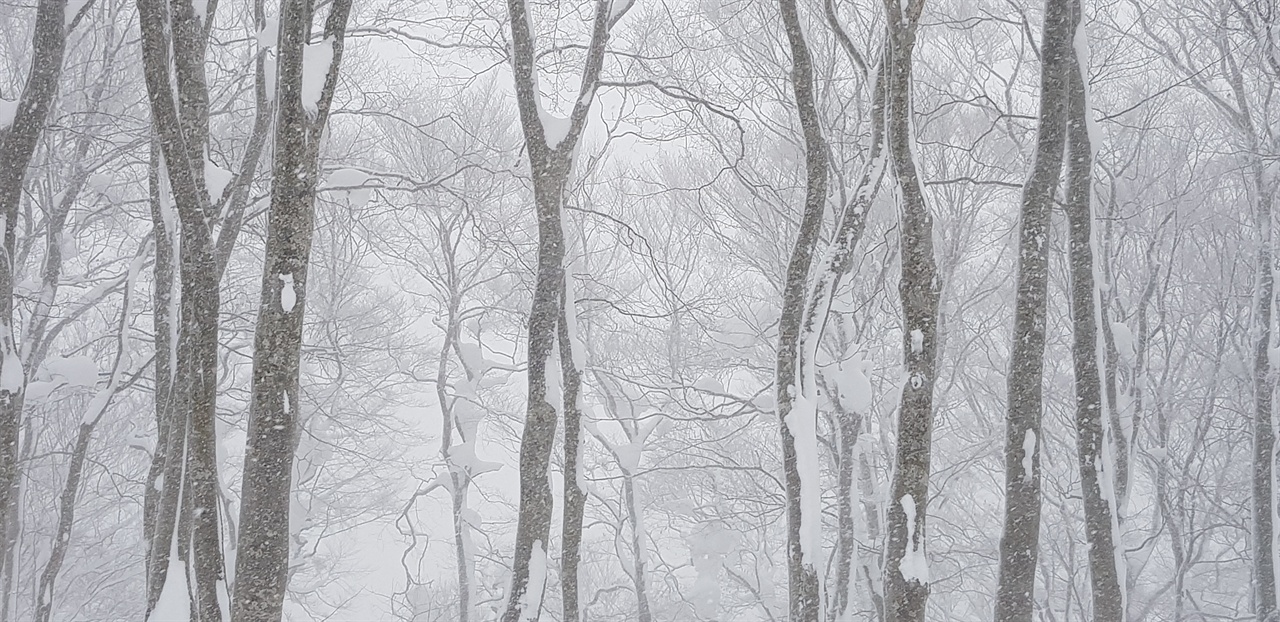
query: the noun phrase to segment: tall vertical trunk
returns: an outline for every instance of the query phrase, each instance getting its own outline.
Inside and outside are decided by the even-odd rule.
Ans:
[[[805,145],[806,185],[804,211],[788,263],[783,293],[775,374],[775,390],[780,427],[786,500],[788,581],[790,619],[797,622],[817,622],[822,612],[820,576],[817,571],[821,556],[821,512],[816,450],[816,392],[812,378],[814,362],[803,360],[804,318],[810,271],[822,224],[828,181],[827,146],[823,137],[815,101],[812,60],[801,26],[797,5],[794,0],[780,0],[779,5],[792,59],[790,79]]]
[[[933,251],[933,219],[925,200],[913,153],[911,78],[912,56],[924,0],[885,0],[887,32],[887,139],[900,196],[900,223],[901,269],[899,291],[903,312],[903,349],[907,376],[898,412],[896,451],[887,522],[888,536],[884,567],[886,621],[891,622],[923,621],[929,592],[926,546],[926,524],[937,342],[937,319],[941,286]]]
[[[562,365],[563,408],[565,425],[563,445],[564,457],[563,493],[564,505],[561,540],[562,544],[562,602],[565,622],[578,622],[581,616],[579,598],[579,564],[586,495],[581,486],[581,419],[580,398],[582,387],[582,359],[581,344],[577,343],[575,297],[569,280],[573,276],[566,273],[558,325],[559,354]]]
[[[541,105],[537,83],[536,52],[526,0],[508,0],[511,54],[519,116],[529,159],[539,236],[537,271],[527,330],[527,409],[520,450],[520,499],[510,587],[502,622],[538,619],[540,614],[547,570],[547,552],[553,506],[548,471],[557,422],[556,407],[549,401],[547,376],[560,325],[565,294],[565,240],[562,217],[565,187],[572,167],[574,155],[598,87],[610,28],[627,12],[631,3],[624,3],[619,11],[613,11],[613,0],[598,0],[578,95],[568,119],[554,119]],[[574,585],[562,586],[562,593],[577,594],[576,575],[564,574],[561,580]],[[566,509],[566,522],[581,521],[579,506]],[[567,550],[575,559],[562,559],[562,567],[577,567],[576,550]],[[573,357],[561,357],[561,366],[574,366]],[[578,372],[561,370],[564,378]],[[576,480],[572,474],[566,474],[566,480]]]
[[[21,199],[27,171],[57,93],[66,45],[65,14],[68,0],[41,0],[37,7],[32,39],[32,63],[13,120],[7,128],[0,127],[0,217],[3,221],[3,255],[0,259],[0,538],[0,571],[13,558],[10,553],[17,544],[12,538],[17,532],[9,527],[17,518],[18,449],[20,422],[26,378],[18,352],[14,323],[15,237]]]
[[[1094,273],[1092,182],[1093,153],[1090,137],[1088,99],[1083,75],[1087,68],[1080,53],[1085,44],[1078,0],[1073,0],[1072,28],[1077,39],[1070,60],[1068,103],[1068,170],[1065,205],[1069,223],[1069,260],[1071,280],[1071,314],[1073,329],[1073,364],[1075,381],[1077,441],[1093,602],[1092,619],[1104,622],[1119,622],[1125,619],[1122,557],[1119,544],[1110,447],[1105,428],[1109,423],[1104,412],[1103,389],[1100,370],[1104,355],[1097,330],[1101,315]]]
[[[338,74],[351,0],[336,0],[331,6],[320,45],[331,45],[332,57],[324,72],[324,84],[318,102],[304,102],[304,70],[317,71],[317,67],[305,68],[304,55],[310,37],[314,11],[309,0],[286,0],[282,6],[278,33],[277,90],[278,119],[276,125],[272,188],[258,318],[255,332],[251,403],[243,479],[235,590],[232,619],[237,622],[280,622],[287,588],[289,553],[289,513],[294,459],[301,403],[299,386],[301,353],[310,251],[312,243],[319,151]]]
[[[1061,174],[1066,134],[1068,55],[1072,54],[1071,0],[1046,0],[1042,40],[1039,127],[1032,169],[1024,186],[1021,206],[1015,315],[1007,382],[1008,397],[1005,432],[1005,506],[1003,530],[1000,545],[999,582],[994,616],[997,622],[1028,622],[1032,620],[1041,510],[1040,456],[1044,437],[1041,428],[1048,275],[1048,257],[1051,207]]]
[[[180,293],[177,344],[168,415],[166,447],[152,457],[164,460],[161,498],[156,507],[149,549],[148,617],[167,580],[170,551],[175,550],[188,570],[192,618],[201,622],[221,620],[229,606],[222,552],[215,424],[219,296],[213,240],[210,229],[213,213],[204,178],[208,125],[208,105],[204,71],[204,52],[207,41],[207,22],[213,19],[216,2],[209,2],[203,16],[198,16],[189,0],[166,5],[160,0],[137,0],[142,39],[144,74],[156,133],[180,225],[177,268]]]

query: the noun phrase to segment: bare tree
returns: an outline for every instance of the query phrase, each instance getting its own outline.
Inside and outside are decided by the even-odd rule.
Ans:
[[[341,63],[352,0],[337,0],[331,4],[320,42],[311,44],[315,7],[306,0],[289,0],[283,4],[279,23],[276,97],[278,110],[275,137],[271,207],[268,214],[266,252],[254,346],[252,395],[243,481],[232,619],[238,622],[277,622],[282,619],[290,556],[290,530],[281,527],[289,524],[294,456],[299,440],[300,368],[303,327],[319,168],[318,160]]]
[[[907,373],[898,413],[896,449],[887,524],[887,547],[885,551],[885,605],[887,622],[923,621],[929,592],[926,525],[933,413],[933,392],[936,375],[937,323],[941,285],[935,262],[933,244],[934,226],[913,154],[915,137],[912,128],[912,59],[925,0],[886,0],[886,74],[887,142],[899,193],[901,270],[899,286],[903,317],[903,347]]]
[[[18,481],[18,450],[24,387],[27,381],[27,372],[22,367],[15,330],[14,305],[14,289],[16,269],[16,234],[19,221],[19,209],[28,169],[58,90],[70,21],[65,19],[67,0],[41,0],[37,6],[35,27],[32,32],[32,59],[26,82],[8,127],[0,127],[0,216],[4,221],[4,257],[0,259],[0,531],[0,572],[11,557],[10,551],[17,543],[11,540],[10,522],[16,519],[14,492]]]
[[[1041,506],[1040,446],[1045,438],[1041,423],[1043,404],[1043,373],[1047,302],[1050,213],[1061,174],[1066,136],[1066,90],[1073,37],[1071,0],[1046,0],[1042,33],[1039,128],[1032,169],[1024,186],[1022,195],[1015,314],[1007,383],[1008,404],[1005,425],[1005,502],[1004,525],[1000,543],[999,585],[995,606],[995,620],[1027,622],[1032,620],[1039,541]]]
[[[547,475],[557,422],[555,406],[549,401],[547,376],[559,326],[564,322],[565,246],[562,218],[566,184],[600,79],[610,29],[632,6],[631,0],[598,0],[577,95],[568,119],[554,118],[541,102],[538,88],[535,43],[527,0],[508,0],[511,53],[519,115],[531,172],[539,234],[537,276],[528,321],[528,397],[526,418],[520,448],[520,503],[511,583],[503,622],[538,618],[547,570],[547,554],[553,502]],[[569,570],[562,579],[565,612],[571,622],[578,618],[576,559],[564,559],[561,565]],[[577,556],[572,540],[565,548],[567,557]],[[577,485],[575,474],[567,473],[564,481]],[[576,455],[577,447],[566,444],[565,453]],[[559,361],[565,367],[573,365],[573,356]],[[568,515],[565,523],[582,520]],[[576,372],[562,372],[570,379]],[[577,439],[577,430],[568,438]]]
[[[1067,128],[1068,156],[1065,205],[1069,223],[1069,259],[1071,282],[1070,288],[1078,453],[1093,600],[1092,619],[1101,621],[1119,622],[1125,619],[1123,548],[1120,544],[1114,487],[1114,468],[1107,426],[1100,369],[1105,356],[1097,329],[1102,316],[1095,271],[1093,220],[1093,147],[1090,134],[1091,121],[1086,83],[1088,58],[1080,55],[1087,48],[1079,0],[1073,0],[1070,19],[1075,43],[1069,55]]]

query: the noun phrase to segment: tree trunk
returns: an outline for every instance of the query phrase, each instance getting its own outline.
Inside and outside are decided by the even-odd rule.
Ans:
[[[822,591],[817,567],[822,556],[821,531],[820,483],[816,452],[816,392],[813,380],[813,361],[804,360],[802,347],[806,336],[802,334],[810,270],[821,230],[828,183],[827,146],[822,134],[815,102],[812,60],[802,31],[796,1],[780,0],[781,17],[788,40],[792,63],[790,79],[805,145],[806,191],[803,215],[788,263],[779,323],[779,335],[774,384],[780,428],[786,498],[789,618],[796,622],[817,622],[822,612]]]
[[[555,348],[565,292],[564,260],[565,250],[562,216],[565,187],[579,140],[598,87],[610,27],[623,17],[630,4],[615,14],[610,0],[598,0],[578,96],[569,118],[554,120],[541,104],[537,87],[535,46],[526,0],[508,0],[511,54],[519,115],[530,165],[539,235],[537,273],[528,322],[527,363],[528,385],[526,418],[520,446],[520,500],[511,581],[503,622],[538,619],[547,573],[547,552],[554,501],[547,476],[558,417],[548,392],[548,367]],[[575,568],[578,560],[562,559],[562,568]],[[561,366],[573,366],[573,359],[561,357]],[[565,593],[577,593],[575,585],[562,587]],[[561,580],[574,583],[577,578],[565,575]],[[576,372],[562,371],[563,378]],[[576,551],[568,550],[564,554],[576,556]]]
[[[7,527],[17,519],[15,492],[18,480],[18,451],[20,422],[26,378],[18,353],[14,323],[15,237],[26,174],[58,90],[66,44],[65,15],[67,0],[42,0],[38,3],[32,41],[32,64],[10,127],[0,129],[0,217],[4,222],[4,255],[0,263],[0,532],[4,533],[0,545],[0,572],[12,557],[9,553],[18,543],[10,538],[17,532]]]
[[[1044,437],[1041,428],[1048,272],[1048,257],[1051,208],[1061,174],[1066,134],[1068,55],[1072,54],[1071,0],[1046,0],[1042,41],[1039,128],[1032,169],[1023,189],[1014,324],[1007,384],[1006,438],[1004,455],[1006,503],[1000,549],[999,582],[994,617],[997,622],[1030,622],[1032,618],[1038,551],[1041,505],[1040,459]]]
[[[579,599],[579,564],[586,497],[581,485],[581,418],[580,399],[582,384],[583,353],[577,339],[575,297],[569,281],[573,276],[566,273],[558,325],[559,351],[562,369],[563,405],[565,425],[563,450],[564,454],[563,499],[565,504],[562,525],[562,557],[561,572],[562,600],[565,622],[578,622],[581,617]]]
[[[1065,204],[1069,222],[1069,259],[1071,279],[1071,312],[1073,327],[1073,363],[1075,379],[1077,439],[1093,602],[1092,620],[1118,622],[1125,618],[1122,557],[1119,545],[1110,448],[1105,429],[1108,423],[1105,415],[1100,367],[1103,356],[1097,326],[1101,316],[1096,283],[1094,279],[1092,191],[1092,147],[1090,139],[1087,92],[1082,74],[1086,68],[1078,54],[1084,35],[1080,25],[1079,1],[1073,3],[1073,28],[1077,38],[1076,50],[1070,55],[1068,106],[1068,172]]]
[[[926,545],[926,524],[937,341],[937,318],[941,286],[933,251],[933,220],[925,201],[913,153],[911,86],[912,53],[924,0],[907,0],[904,8],[898,0],[886,0],[887,26],[887,139],[900,194],[901,208],[900,238],[901,266],[899,293],[903,310],[903,345],[907,377],[898,412],[895,462],[887,520],[888,537],[884,567],[886,621],[891,622],[921,622],[924,618],[929,591]]]
[[[175,372],[172,379],[167,446],[152,458],[164,459],[161,500],[155,504],[154,530],[149,545],[151,579],[148,591],[148,616],[168,577],[169,550],[175,550],[188,569],[192,619],[202,622],[221,620],[229,606],[221,544],[219,489],[217,474],[215,422],[219,296],[213,240],[209,227],[213,211],[205,184],[204,173],[208,126],[207,89],[204,78],[205,20],[212,20],[215,4],[210,3],[203,19],[197,16],[190,1],[180,1],[167,8],[161,0],[138,0],[145,77],[153,118],[180,225],[180,248],[177,259],[180,294]]]
[[[299,429],[301,351],[310,253],[312,242],[319,150],[342,56],[345,30],[352,0],[337,0],[331,7],[321,44],[333,46],[319,102],[304,102],[304,52],[311,37],[312,4],[306,0],[287,0],[282,6],[278,38],[278,117],[276,127],[272,190],[258,318],[255,332],[252,393],[243,480],[233,617],[234,622],[280,622],[287,588],[289,557],[289,521],[294,456]]]

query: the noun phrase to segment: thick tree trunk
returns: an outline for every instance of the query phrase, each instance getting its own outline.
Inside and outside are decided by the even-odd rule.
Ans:
[[[1014,324],[1007,382],[1007,402],[1005,452],[1005,512],[1000,548],[999,584],[995,606],[996,622],[1030,622],[1032,618],[1038,551],[1041,505],[1040,459],[1044,437],[1041,428],[1047,297],[1050,212],[1061,174],[1066,136],[1066,91],[1072,42],[1071,0],[1046,0],[1042,41],[1039,128],[1032,169],[1023,190],[1020,218],[1019,253]]]
[[[780,428],[786,498],[789,618],[796,622],[816,622],[822,614],[822,591],[817,568],[821,558],[821,512],[816,450],[816,391],[811,377],[813,361],[803,360],[802,348],[806,336],[802,335],[811,266],[821,230],[826,199],[828,176],[827,147],[823,137],[815,102],[812,60],[801,26],[795,0],[780,0],[781,17],[788,40],[792,63],[790,79],[805,145],[806,191],[803,215],[788,263],[783,293],[774,384]]]
[[[924,618],[929,591],[926,545],[926,524],[937,342],[937,319],[941,284],[934,257],[932,217],[924,197],[913,153],[911,78],[912,56],[924,0],[906,0],[905,8],[896,0],[886,0],[888,48],[886,95],[888,104],[887,139],[900,194],[901,208],[900,238],[901,270],[899,293],[903,310],[903,345],[907,378],[898,411],[896,453],[887,520],[888,537],[884,568],[886,621],[891,622],[921,622]]]
[[[14,325],[15,237],[21,199],[27,171],[57,93],[66,45],[65,13],[68,0],[42,0],[38,3],[32,41],[32,64],[10,127],[0,129],[0,217],[4,224],[4,255],[0,259],[0,535],[0,572],[12,556],[8,553],[18,544],[10,538],[17,530],[7,528],[17,519],[15,491],[17,487],[19,431],[26,377],[18,352]]]
[[[280,622],[287,588],[289,556],[289,520],[294,456],[299,429],[301,351],[310,253],[312,243],[319,149],[342,56],[344,35],[352,0],[334,1],[325,26],[323,44],[332,45],[332,56],[319,102],[303,102],[304,52],[311,37],[312,4],[306,0],[287,0],[282,7],[278,37],[278,117],[276,126],[272,189],[258,319],[255,332],[252,395],[243,478],[233,617],[234,622]],[[308,104],[315,104],[314,118],[308,116]]]
[[[1068,106],[1068,173],[1065,204],[1069,223],[1069,260],[1071,279],[1071,314],[1073,326],[1073,363],[1075,379],[1077,439],[1093,602],[1092,620],[1118,622],[1125,619],[1122,557],[1119,545],[1110,448],[1105,429],[1108,424],[1104,411],[1103,390],[1100,370],[1103,357],[1098,329],[1101,314],[1094,274],[1092,191],[1093,152],[1090,139],[1087,94],[1082,74],[1084,60],[1077,56],[1084,34],[1078,30],[1076,51],[1070,55]],[[1080,9],[1075,1],[1072,30],[1079,29]]]
[[[192,618],[201,622],[221,620],[229,607],[221,545],[219,488],[217,475],[215,423],[219,297],[213,239],[208,227],[213,212],[204,181],[205,155],[208,131],[207,90],[204,79],[205,20],[212,20],[215,6],[210,2],[203,20],[196,15],[191,2],[176,2],[168,8],[159,0],[138,0],[145,77],[155,126],[180,223],[178,336],[167,447],[155,453],[164,460],[161,500],[157,503],[149,552],[151,580],[148,590],[148,616],[168,577],[168,549],[175,549],[188,570]],[[168,531],[174,535],[166,540],[160,537]]]

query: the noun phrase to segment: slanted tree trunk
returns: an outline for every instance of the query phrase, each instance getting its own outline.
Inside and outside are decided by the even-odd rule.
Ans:
[[[26,174],[57,93],[66,45],[66,0],[41,0],[37,7],[32,39],[32,63],[12,123],[6,128],[0,127],[0,217],[4,223],[4,255],[0,260],[0,534],[0,576],[9,571],[3,567],[14,557],[9,553],[18,543],[11,538],[18,532],[7,527],[17,519],[15,508],[18,473],[18,451],[20,423],[26,377],[18,352],[14,325],[15,235]]]
[[[1046,0],[1041,51],[1039,128],[1032,169],[1024,185],[1020,215],[1019,251],[1014,324],[1008,373],[1005,453],[1005,506],[1003,530],[1000,545],[999,583],[995,608],[996,622],[1028,622],[1032,620],[1041,510],[1041,486],[1040,459],[1044,437],[1041,428],[1050,224],[1050,213],[1062,169],[1066,133],[1068,57],[1072,52],[1071,0]]]
[[[530,165],[539,235],[537,271],[528,324],[527,361],[528,385],[526,418],[520,446],[520,501],[511,582],[502,622],[536,619],[540,613],[547,569],[547,550],[554,501],[547,476],[557,423],[556,408],[548,399],[548,367],[555,348],[565,292],[564,267],[565,245],[562,218],[565,189],[577,147],[598,87],[610,28],[631,8],[627,0],[597,0],[592,29],[578,95],[568,119],[556,119],[541,104],[537,83],[536,53],[526,0],[508,0],[509,25],[511,32],[511,56],[520,121]],[[562,577],[562,592],[572,598],[577,592],[577,576],[566,572]],[[578,612],[572,603],[566,603],[566,620],[577,620]],[[572,515],[580,508],[566,508],[565,523],[582,520]],[[562,567],[576,567],[576,561],[562,560]],[[574,360],[561,358],[561,366],[572,366]],[[566,480],[577,480],[572,473],[566,473]]]
[[[1071,315],[1073,330],[1073,363],[1075,382],[1077,441],[1093,602],[1092,619],[1102,622],[1119,622],[1126,618],[1121,564],[1123,559],[1119,546],[1111,450],[1105,429],[1108,424],[1104,411],[1103,390],[1100,370],[1103,357],[1098,329],[1101,314],[1094,274],[1092,183],[1093,154],[1089,131],[1087,92],[1083,76],[1085,59],[1079,58],[1078,51],[1084,45],[1078,0],[1073,0],[1072,29],[1078,40],[1070,56],[1068,104],[1068,169],[1065,205],[1069,223],[1069,269],[1071,276]]]
[[[786,499],[788,586],[790,619],[797,622],[817,622],[822,612],[822,592],[817,568],[821,557],[821,512],[816,450],[816,391],[811,378],[813,361],[802,360],[804,318],[810,270],[821,230],[827,192],[828,172],[828,149],[822,133],[815,102],[812,60],[801,26],[795,0],[780,0],[781,17],[789,45],[792,63],[790,79],[805,145],[806,190],[803,214],[789,260],[783,289],[774,385],[780,426]]]
[[[884,571],[885,593],[885,619],[889,622],[923,621],[929,592],[926,546],[926,524],[937,341],[937,319],[941,286],[933,251],[933,220],[924,197],[913,154],[911,79],[912,56],[924,0],[886,0],[887,49],[887,140],[900,196],[900,223],[901,269],[899,293],[903,310],[903,341],[906,377],[898,413],[895,461],[887,519],[887,542]]]
[[[59,499],[58,523],[48,559],[40,575],[36,607],[36,622],[47,622],[51,621],[54,602],[55,583],[70,545],[76,512],[76,500],[93,433],[109,407],[113,397],[125,387],[130,357],[130,338],[133,288],[148,254],[150,242],[138,251],[130,264],[124,280],[123,301],[116,339],[117,349],[107,384],[100,389],[90,401],[81,418],[71,453],[67,474]]]
[[[351,0],[337,0],[331,5],[321,41],[311,45],[330,46],[331,55],[318,101],[305,101],[303,70],[316,71],[317,67],[305,68],[304,56],[314,19],[312,3],[307,0],[286,0],[282,5],[278,38],[278,117],[276,126],[272,189],[258,319],[255,332],[252,391],[244,471],[232,620],[239,622],[280,622],[287,587],[289,555],[289,520],[294,456],[298,434],[300,362],[309,261],[312,241],[319,152],[340,67]]]

